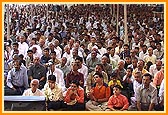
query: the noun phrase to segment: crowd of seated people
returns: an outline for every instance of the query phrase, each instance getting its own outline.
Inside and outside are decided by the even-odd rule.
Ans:
[[[120,13],[119,14],[118,25],[116,22],[116,18],[111,12],[112,8],[117,9],[111,4],[74,4],[69,6],[65,5],[58,5],[50,4],[46,5],[42,4],[32,5],[33,4],[17,5],[14,4],[9,7],[11,21],[10,30],[10,36],[7,36],[7,25],[4,21],[4,39],[5,43],[4,54],[4,96],[12,96],[16,95],[29,96],[45,96],[46,102],[46,110],[49,111],[130,111],[157,111],[164,110],[164,25],[164,19],[159,13],[155,14],[153,13],[155,6],[151,4],[131,4],[127,5],[127,10],[128,42],[126,42],[126,37],[124,33],[124,7],[121,3],[119,6]],[[54,11],[53,7],[58,7],[60,10]],[[7,20],[7,15],[5,11],[4,16]],[[48,13],[42,9],[48,9]],[[30,12],[31,8],[36,9]],[[118,30],[116,30],[116,26],[119,26]]]

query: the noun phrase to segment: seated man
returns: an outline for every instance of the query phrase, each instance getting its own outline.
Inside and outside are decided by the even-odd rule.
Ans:
[[[137,105],[136,107],[138,111],[152,111],[154,108],[155,104],[157,104],[157,91],[156,87],[154,87],[151,83],[152,77],[153,76],[148,73],[147,73],[143,75],[142,80],[142,84],[137,88],[136,93],[136,97]]]
[[[129,103],[127,97],[121,94],[121,86],[119,85],[115,85],[113,88],[113,95],[109,98],[108,103],[108,108],[110,108],[105,110],[110,111],[114,111],[119,110],[120,111],[127,110],[129,106]]]
[[[136,91],[138,87],[142,84],[142,73],[139,71],[138,70],[135,74],[133,82],[133,89],[134,91],[132,97],[130,98],[131,100],[131,104],[128,109],[128,110],[132,111],[136,110]]]
[[[162,65],[161,69],[156,73],[155,74],[153,80],[153,82],[152,82],[154,86],[156,86],[158,90],[159,93],[159,90],[161,83],[164,78],[164,65]]]
[[[164,111],[164,82],[165,82],[163,78],[161,85],[160,86],[158,97],[158,103],[155,107],[155,110],[158,111]]]
[[[67,90],[66,95],[64,99],[64,100],[66,103],[66,108],[68,109],[65,109],[71,111],[80,110],[84,110],[84,90],[80,85],[79,87],[79,82],[77,81],[72,81],[69,88]]]
[[[69,87],[71,82],[74,80],[80,81],[79,82],[81,87],[84,87],[84,75],[82,73],[78,72],[79,66],[79,64],[74,61],[73,61],[71,65],[71,71],[67,74],[66,79],[66,85],[65,85],[67,89]]]
[[[22,95],[24,91],[24,90],[28,88],[28,81],[27,70],[25,66],[23,65],[22,64],[20,60],[16,60],[14,63],[14,67],[8,72],[8,74],[6,82],[7,82],[4,90],[5,91],[5,95]]]
[[[63,93],[61,87],[56,84],[56,77],[53,75],[49,75],[48,77],[48,81],[49,87],[45,87],[43,90],[46,98],[47,103],[46,107],[47,105],[47,110],[56,110],[60,109],[63,102]]]
[[[36,58],[35,56],[33,62],[34,64],[29,68],[28,73],[28,77],[30,82],[32,79],[38,79],[39,81],[39,89],[45,88],[44,87],[44,86],[46,82],[46,69],[40,62],[40,57],[36,56]]]
[[[104,83],[103,79],[103,75],[100,73],[96,72],[94,75],[95,80],[95,84],[94,85],[88,93],[87,96],[90,100],[86,103],[86,109],[92,111],[104,111],[107,107],[107,102],[110,96],[110,87],[107,87],[109,86],[105,83]]]
[[[60,87],[61,85],[61,87],[64,93],[65,89],[66,90],[64,78],[64,74],[62,70],[58,68],[56,68],[55,64],[51,64],[53,65],[50,65],[50,69],[47,73],[47,79],[49,75],[54,75],[56,78],[56,82]],[[46,82],[46,85],[45,83],[44,88],[48,86],[48,82]]]
[[[91,88],[95,83],[94,74],[97,72],[102,74],[103,75],[103,79],[104,83],[108,84],[108,77],[107,73],[103,71],[103,65],[101,64],[97,64],[94,71],[93,71],[88,75],[87,80],[86,89],[86,93],[88,93],[91,89]]]
[[[33,79],[30,84],[30,87],[32,87],[24,91],[23,96],[44,96],[44,94],[39,88],[38,90],[39,84],[39,80],[37,79]]]

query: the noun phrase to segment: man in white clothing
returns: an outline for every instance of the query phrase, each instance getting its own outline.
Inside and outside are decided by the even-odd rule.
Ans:
[[[31,88],[28,89],[24,91],[23,96],[44,96],[44,94],[39,88],[38,90],[39,84],[39,80],[37,79],[33,79],[30,84]]]
[[[25,57],[29,48],[28,44],[24,41],[26,41],[26,39],[24,35],[20,35],[19,37],[19,41],[21,42],[18,42],[18,46],[19,54],[23,54]]]
[[[78,55],[75,59],[75,61],[78,65],[78,69],[79,67],[78,72],[79,72],[83,74],[84,76],[84,86],[86,86],[87,79],[88,75],[88,67],[83,64],[83,58],[79,56]]]
[[[61,87],[63,92],[66,90],[64,78],[64,74],[62,70],[58,68],[56,68],[56,67],[53,63],[50,67],[50,69],[47,73],[47,80],[49,75],[54,75],[56,78],[56,83]],[[49,86],[48,81],[44,86],[44,88]]]
[[[156,60],[156,64],[151,65],[149,69],[149,72],[152,73],[150,74],[154,76],[159,70],[160,72],[160,70],[162,66],[162,61],[160,60]]]
[[[155,110],[158,111],[164,111],[164,79],[163,79],[161,84],[160,87],[158,97],[158,103],[155,107]]]
[[[145,45],[142,46],[142,51],[140,51],[139,55],[139,59],[143,59],[145,55],[146,57],[147,53],[147,46]]]
[[[139,87],[142,83],[142,73],[139,71],[137,71],[134,76],[133,85],[134,94],[131,98],[131,104],[128,109],[129,110],[131,111],[136,110],[136,91],[137,87]]]
[[[150,47],[148,49],[148,55],[144,56],[143,60],[144,60],[146,64],[149,60],[150,61],[154,64],[156,63],[156,59],[157,59],[155,55],[153,53],[153,49],[154,48]]]

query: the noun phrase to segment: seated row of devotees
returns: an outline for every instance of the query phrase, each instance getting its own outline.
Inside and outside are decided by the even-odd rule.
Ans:
[[[117,82],[113,86],[109,86],[105,83],[103,78],[103,74],[99,72],[97,72],[93,75],[95,83],[89,90],[90,91],[86,91],[86,88],[81,86],[80,83],[82,81],[75,80],[71,80],[70,84],[69,82],[69,87],[68,87],[65,92],[60,85],[56,83],[57,79],[55,75],[49,75],[48,78],[47,82],[42,90],[39,89],[39,80],[37,79],[32,79],[30,83],[30,88],[26,89],[25,91],[23,87],[16,87],[12,83],[13,87],[11,88],[5,86],[5,93],[11,92],[9,93],[11,94],[15,94],[25,96],[45,96],[46,100],[46,110],[49,111],[55,110],[76,111],[128,111],[126,110],[133,111],[163,111],[164,109],[164,78],[162,81],[161,85],[159,89],[155,87],[152,83],[152,77],[153,76],[148,73],[144,73],[142,76],[140,72],[136,72],[135,77],[137,83],[133,94],[131,94],[129,89],[124,89],[124,88],[121,83]]]

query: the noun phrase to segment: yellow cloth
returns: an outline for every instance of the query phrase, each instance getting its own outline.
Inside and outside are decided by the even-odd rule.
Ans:
[[[120,80],[116,80],[116,82],[113,81],[115,80],[111,80],[108,84],[109,87],[113,85],[113,86],[116,85],[120,85],[121,87],[122,89],[123,87],[121,83]]]

